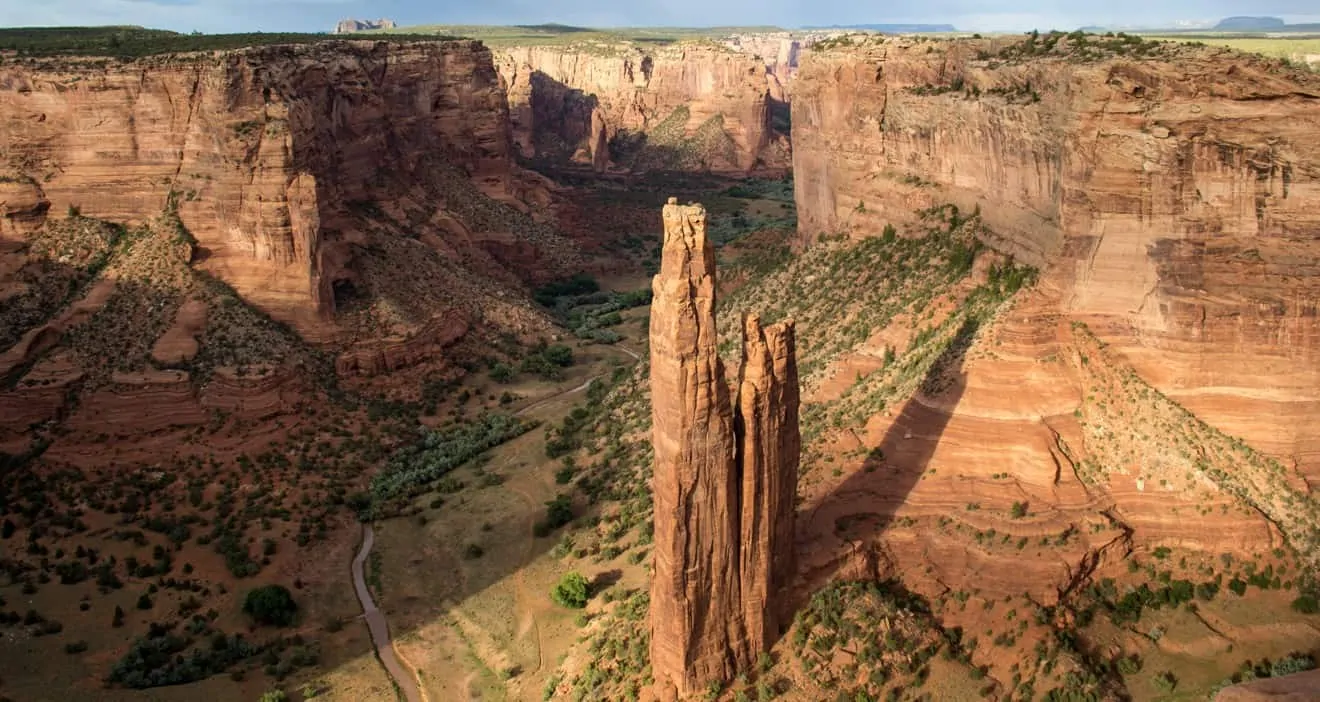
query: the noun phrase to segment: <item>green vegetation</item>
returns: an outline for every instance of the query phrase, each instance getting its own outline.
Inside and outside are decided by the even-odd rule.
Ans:
[[[1078,31],[1070,33],[1054,31],[1044,34],[1033,31],[1023,40],[1006,47],[993,57],[983,52],[977,58],[1013,62],[1018,62],[1039,57],[1065,57],[1075,61],[1096,61],[1120,56],[1136,58],[1154,58],[1166,52],[1167,44],[1122,32],[1096,35]]]
[[[622,323],[621,310],[650,304],[651,290],[645,289],[623,293],[600,290],[599,282],[583,273],[570,278],[545,285],[535,291],[534,298],[539,304],[551,309],[564,325],[571,329],[579,339],[609,344],[621,340],[622,336],[617,331],[608,328]]]
[[[281,627],[292,624],[298,608],[289,590],[281,585],[268,585],[250,591],[244,599],[243,610],[258,624]]]
[[[416,495],[425,490],[425,485],[438,480],[456,468],[491,448],[527,432],[535,425],[508,414],[486,412],[474,420],[455,422],[438,430],[429,431],[415,444],[401,449],[394,454],[384,468],[372,478],[370,490],[374,509],[377,514],[384,503],[402,497]]]
[[[169,31],[127,26],[106,26],[102,27],[41,27],[0,29],[0,53],[13,50],[21,57],[83,56],[106,57],[128,60],[154,55],[206,51],[221,51],[268,45],[305,44],[345,39],[341,36],[300,33],[182,34]],[[456,38],[432,33],[396,34],[372,38],[394,41],[434,41]]]
[[[546,518],[534,524],[534,533],[539,539],[547,536],[555,530],[570,523],[574,517],[571,496],[561,493],[552,500],[546,502]]]
[[[942,650],[947,650],[947,657],[962,664],[968,677],[972,677],[970,650],[964,648],[962,629],[944,629],[931,614],[929,603],[906,590],[897,580],[882,582],[835,582],[814,593],[808,605],[796,615],[790,637],[793,652],[802,670],[815,685],[828,690],[839,690],[841,699],[881,699],[890,683],[901,689],[922,688],[930,677],[930,661]],[[855,663],[841,669],[833,664],[838,650],[855,651]]]
[[[1143,35],[1144,38],[1152,41],[1179,42],[1201,45],[1221,46],[1244,52],[1259,54],[1267,57],[1287,60],[1293,62],[1304,62],[1306,56],[1320,55],[1320,37],[1314,36],[1292,37],[1271,37],[1257,36],[1251,37],[1227,35],[1191,33],[1156,36]]]
[[[558,604],[566,608],[577,609],[585,608],[589,598],[589,584],[585,577],[576,571],[572,571],[562,576],[551,591],[551,598]]]
[[[572,679],[572,699],[636,700],[645,677],[649,671],[649,629],[645,618],[649,609],[649,594],[644,590],[634,590],[623,593],[615,599],[603,616],[609,618],[605,625],[597,628],[598,633],[588,645],[589,659],[585,669]]]

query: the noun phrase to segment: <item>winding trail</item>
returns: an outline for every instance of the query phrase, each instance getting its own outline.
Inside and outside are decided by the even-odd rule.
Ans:
[[[370,525],[364,523],[362,531],[362,543],[358,553],[352,561],[353,584],[364,613],[364,617],[368,625],[370,636],[379,658],[386,670],[402,692],[407,702],[423,702],[423,698],[415,676],[411,671],[406,670],[396,655],[391,641],[387,622],[383,614],[374,603],[364,577],[364,565],[374,545],[374,531]]]
[[[416,672],[397,655],[390,637],[388,625],[384,615],[375,604],[365,581],[364,566],[374,545],[374,531],[369,524],[363,523],[361,547],[351,563],[354,588],[368,626],[372,642],[378,656],[388,674],[399,687],[407,702],[425,702]],[[536,401],[517,411],[517,415],[523,415],[568,395],[584,391],[597,379],[604,377],[607,373],[600,373],[589,377],[576,387],[558,392]],[[528,611],[528,621],[520,626],[520,636],[529,628],[536,628],[538,658],[538,670],[543,665],[540,632],[534,612]],[[636,352],[617,343],[614,347],[638,362],[642,357]],[[519,599],[527,599],[520,568],[516,584]],[[534,504],[529,495],[521,494],[523,498]],[[529,545],[528,561],[532,553]]]

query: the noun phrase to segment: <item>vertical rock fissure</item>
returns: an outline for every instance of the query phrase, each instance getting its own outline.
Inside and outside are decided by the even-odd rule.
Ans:
[[[671,699],[701,690],[712,681],[727,681],[751,667],[757,655],[773,644],[780,631],[775,595],[788,584],[793,572],[793,524],[799,454],[798,391],[793,322],[764,326],[754,314],[744,321],[742,358],[734,390],[729,389],[717,348],[715,268],[714,251],[705,234],[705,210],[699,205],[679,205],[673,197],[664,208],[664,238],[661,268],[654,280],[650,330],[654,468],[655,552],[651,597],[651,662],[659,696]]]

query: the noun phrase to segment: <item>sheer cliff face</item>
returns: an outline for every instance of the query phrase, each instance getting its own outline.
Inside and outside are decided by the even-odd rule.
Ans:
[[[684,46],[651,51],[623,48],[605,53],[580,48],[535,46],[501,49],[496,60],[508,90],[514,139],[524,157],[575,161],[602,169],[612,162],[619,166],[633,166],[633,150],[641,149],[645,133],[650,146],[672,150],[690,149],[702,151],[688,160],[687,166],[717,171],[744,172],[759,166],[786,167],[783,147],[770,130],[770,92],[775,81],[762,59],[712,47]],[[695,139],[694,143],[682,144],[684,136]]]
[[[402,45],[362,42],[337,42],[295,47],[268,47],[218,54],[152,59],[107,67],[64,63],[0,68],[0,130],[4,135],[0,198],[8,202],[4,237],[39,224],[45,209],[62,214],[70,205],[90,216],[125,222],[143,221],[173,202],[202,251],[199,263],[232,284],[244,297],[307,332],[333,311],[331,287],[345,261],[353,237],[348,215],[363,204],[404,197],[402,182],[435,183],[430,166],[440,161],[471,177],[489,196],[508,197],[511,151],[505,98],[488,50],[476,41]]]
[[[1060,288],[1063,312],[1092,323],[1092,327],[1132,361],[1144,377],[1211,422],[1275,454],[1293,458],[1313,472],[1320,466],[1320,429],[1300,420],[1320,408],[1320,336],[1315,301],[1320,286],[1320,120],[1320,78],[1259,59],[1212,49],[1168,48],[1141,59],[1121,56],[1090,62],[1053,56],[1020,61],[991,59],[1003,46],[972,42],[908,44],[892,40],[879,45],[807,53],[795,83],[793,107],[794,160],[801,234],[811,238],[822,232],[873,233],[934,203],[954,202],[968,209],[979,206],[984,218],[1003,239],[992,244],[1047,269],[1046,284]]]
[[[793,524],[799,454],[798,391],[792,322],[763,327],[755,317],[746,321],[743,362],[736,398],[732,400],[716,347],[714,249],[705,236],[705,212],[700,206],[681,206],[672,201],[664,210],[664,240],[661,270],[654,280],[650,338],[654,449],[655,559],[651,595],[651,661],[660,697],[687,695],[714,681],[728,681],[751,664],[780,634],[774,596],[792,577]]]

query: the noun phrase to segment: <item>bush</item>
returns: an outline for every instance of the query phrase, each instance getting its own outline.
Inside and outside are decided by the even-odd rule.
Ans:
[[[571,522],[573,518],[571,496],[561,493],[553,500],[546,502],[547,508],[547,514],[545,520],[537,523],[534,528],[534,532],[537,537],[543,537],[548,535],[553,531]]]
[[[1155,676],[1154,681],[1155,687],[1162,692],[1166,694],[1172,693],[1177,686],[1178,682],[1177,678],[1169,671],[1165,671]]]
[[[86,641],[79,640],[75,642],[67,643],[64,648],[65,653],[72,655],[84,652],[88,650],[88,645]]]
[[[297,607],[289,590],[282,585],[268,585],[249,592],[244,600],[243,611],[259,624],[277,626],[289,626],[293,621]]]
[[[579,609],[584,609],[589,598],[587,579],[578,572],[573,571],[564,575],[554,587],[551,592],[552,599],[558,604],[566,608]]]
[[[1295,611],[1305,614],[1315,614],[1320,611],[1320,604],[1315,596],[1307,594],[1300,596],[1292,601],[1291,608]]]
[[[1308,655],[1295,653],[1278,660],[1270,667],[1270,673],[1271,677],[1280,677],[1314,669],[1317,663]]]
[[[1011,516],[1015,519],[1021,519],[1028,515],[1028,503],[1024,502],[1014,502],[1011,509]]]

